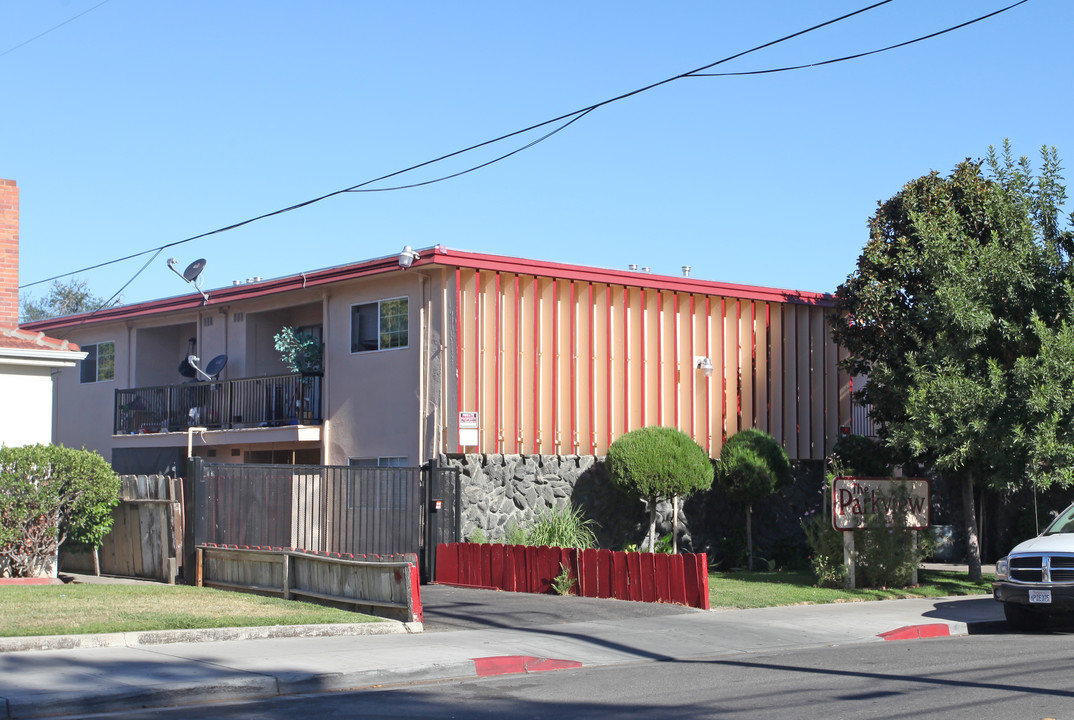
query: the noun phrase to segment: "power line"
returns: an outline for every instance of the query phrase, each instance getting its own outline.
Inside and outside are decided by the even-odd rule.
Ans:
[[[5,56],[60,28],[77,19],[110,2],[110,0],[105,0],[92,7],[37,35],[23,42],[0,53],[0,57]]]
[[[546,126],[571,119],[610,104],[656,88],[718,65],[778,44],[890,3],[894,0],[881,0],[860,9],[703,66],[595,104],[498,137],[349,187],[322,195],[315,198],[187,238],[126,256],[23,285],[18,288],[23,289],[114,264],[206,237],[236,229],[255,222],[306,207],[345,193],[354,192],[373,184],[417,170]]]
[[[684,78],[760,74],[809,68],[858,58],[905,46],[951,32],[1007,11],[1029,0],[1020,0],[1009,6],[969,21],[925,36],[877,50],[811,64],[766,70],[734,73],[704,73],[709,69],[837,23],[887,4],[894,0],[881,0],[875,3],[835,18],[732,55],[687,72],[682,73],[557,117],[370,180],[226,226],[157,247],[20,286],[23,289],[132,259],[154,252],[158,254],[165,249],[239,228],[252,223],[309,206],[346,193],[359,192],[383,192],[413,188],[440,182],[466,174],[504,160],[549,138],[595,110]],[[533,131],[555,123],[564,123],[559,127],[527,144],[494,159],[458,172],[427,181],[384,188],[369,188],[369,186]],[[148,264],[140,269],[124,288],[146,269]]]
[[[857,59],[899,48],[930,39],[955,31],[1007,11],[1029,0],[1018,0],[1020,1],[1001,9],[949,28],[897,44],[878,49],[837,58],[801,65],[761,70],[720,73],[692,73],[689,77],[723,77],[767,74],[818,67],[850,60]]]

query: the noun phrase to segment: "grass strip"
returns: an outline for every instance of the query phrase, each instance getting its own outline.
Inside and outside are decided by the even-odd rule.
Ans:
[[[314,604],[213,589],[176,585],[67,584],[63,585],[0,586],[0,636],[23,636],[126,632],[157,630],[368,622],[380,622],[382,618]]]
[[[919,586],[910,588],[864,588],[852,590],[816,587],[809,572],[718,572],[709,574],[710,604],[712,608],[754,608],[810,604],[819,604],[927,597],[939,597],[990,594],[992,577],[987,575],[979,582],[969,582],[965,574],[947,571],[921,570],[919,574]]]

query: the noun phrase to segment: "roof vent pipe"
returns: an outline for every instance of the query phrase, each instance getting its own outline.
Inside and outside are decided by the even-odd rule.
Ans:
[[[637,271],[639,265],[635,264],[629,264],[628,266],[628,270],[632,271]]]
[[[692,267],[688,265],[684,265],[681,269],[682,269],[682,274],[684,278],[686,278],[690,277],[691,268]]]

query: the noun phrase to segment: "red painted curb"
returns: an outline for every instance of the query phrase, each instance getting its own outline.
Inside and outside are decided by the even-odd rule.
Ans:
[[[477,658],[473,660],[478,677],[503,675],[578,668],[582,666],[580,662],[567,660],[542,658],[514,655],[516,656],[500,656]]]
[[[880,634],[877,636],[886,641],[941,637],[950,637],[950,627],[946,624],[938,623],[936,624],[927,624],[906,626]]]

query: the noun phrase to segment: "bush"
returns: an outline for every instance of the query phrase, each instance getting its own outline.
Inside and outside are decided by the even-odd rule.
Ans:
[[[11,448],[0,446],[0,562],[13,577],[39,576],[50,564],[65,540],[97,548],[112,526],[111,509],[119,503],[120,480],[105,460],[95,452],[53,446],[36,445]]]
[[[924,533],[916,533],[912,530],[875,525],[855,532],[856,584],[860,587],[907,587],[912,583],[914,572],[924,557],[931,553],[931,542]]]
[[[829,462],[838,472],[840,476],[885,477],[891,475],[892,463],[889,451],[878,440],[858,435],[849,435],[838,439],[833,448],[833,456],[829,458]]]
[[[731,498],[745,504],[746,512],[747,568],[752,570],[754,557],[751,515],[753,503],[767,497],[791,483],[793,479],[790,462],[786,452],[780,443],[771,436],[755,428],[750,428],[734,434],[724,445],[715,468],[715,477]]]
[[[614,441],[608,450],[606,466],[610,479],[624,490],[649,501],[650,521],[647,547],[652,548],[655,544],[656,506],[658,497],[674,498],[710,488],[713,479],[714,471],[711,461],[704,450],[690,437],[675,428],[650,426],[628,432]],[[673,545],[677,543],[673,533]]]
[[[855,585],[860,588],[869,587],[885,588],[906,587],[912,583],[913,573],[923,559],[931,553],[931,541],[924,532],[914,536],[915,531],[893,527],[881,520],[873,520],[866,528],[854,531]],[[804,516],[801,523],[811,550],[810,565],[818,587],[842,588],[847,584],[847,569],[843,561],[843,531],[836,531],[824,512],[812,511]]]
[[[837,531],[832,527],[831,520],[824,511],[809,511],[801,520],[802,527],[811,550],[810,567],[818,587],[831,588],[842,588],[846,586],[847,578],[847,569],[843,561],[843,537],[841,531]]]
[[[583,517],[581,511],[575,508],[567,508],[562,510],[547,511],[542,514],[526,534],[527,545],[586,549],[597,547],[596,536],[592,528],[593,521]]]
[[[503,542],[510,545],[542,546],[587,549],[596,547],[597,543],[592,520],[584,518],[580,510],[576,508],[567,508],[560,510],[546,510],[527,528],[521,528],[513,523],[508,525]],[[471,534],[470,541],[479,544],[490,542],[484,531],[478,527]]]

